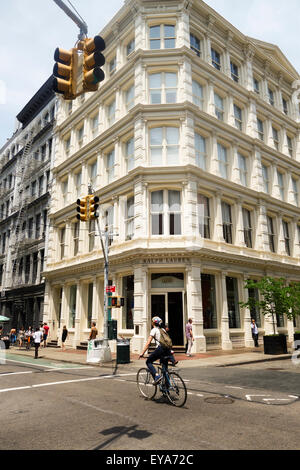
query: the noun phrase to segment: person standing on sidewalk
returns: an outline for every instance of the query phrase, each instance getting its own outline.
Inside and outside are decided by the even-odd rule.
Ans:
[[[68,331],[66,325],[63,326],[62,337],[62,349],[63,351],[67,350],[65,348],[65,342],[68,335]]]
[[[89,340],[93,340],[96,339],[97,335],[98,335],[98,331],[96,327],[96,323],[94,322],[93,321],[90,334],[89,339]]]
[[[43,332],[39,329],[41,328],[36,328],[36,330],[33,334],[33,337],[35,349],[35,357],[33,358],[37,359],[38,357],[38,350],[43,337]]]
[[[188,346],[186,354],[187,356],[191,356],[191,351],[194,339],[192,329],[192,318],[189,318],[185,328],[186,336],[186,338]]]
[[[252,336],[254,341],[255,347],[259,347],[258,340],[258,328],[256,324],[255,319],[252,319],[251,322]]]
[[[47,346],[46,342],[49,334],[49,327],[46,322],[45,324],[44,322],[43,329],[43,335],[44,347],[46,347]]]

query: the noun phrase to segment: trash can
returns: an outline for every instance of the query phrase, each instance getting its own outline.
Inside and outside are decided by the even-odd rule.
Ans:
[[[88,341],[87,358],[86,362],[91,363],[99,363],[101,359],[102,360],[104,353],[103,339],[94,339],[96,340],[92,340]]]
[[[120,340],[117,340],[117,364],[125,364],[130,363],[130,339],[124,339]]]
[[[10,340],[7,338],[1,338],[0,340],[2,341],[5,346],[5,349],[9,349],[10,347]],[[4,349],[3,346],[2,349]]]

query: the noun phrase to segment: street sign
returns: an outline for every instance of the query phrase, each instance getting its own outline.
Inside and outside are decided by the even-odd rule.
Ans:
[[[116,288],[116,286],[107,286],[106,288],[106,292],[109,293],[109,292],[111,293],[115,292]]]

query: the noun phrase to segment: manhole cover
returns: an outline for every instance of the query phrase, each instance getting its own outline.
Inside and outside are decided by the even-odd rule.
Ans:
[[[204,401],[211,404],[230,404],[234,403],[234,400],[232,398],[228,397],[208,397],[207,399],[206,397]]]

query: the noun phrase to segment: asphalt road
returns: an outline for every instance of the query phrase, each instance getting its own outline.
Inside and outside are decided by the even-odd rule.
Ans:
[[[139,395],[136,385],[136,370],[127,365],[119,367],[116,377],[112,373],[112,369],[29,359],[15,358],[0,365],[0,389],[1,409],[0,450],[40,449],[47,450],[177,450],[232,450],[245,449],[266,450],[299,449],[300,435],[299,417],[300,405],[300,365],[294,365],[290,360],[244,366],[187,368],[178,370],[187,384],[188,396],[186,405],[180,409],[168,404],[160,396],[149,402]]]

